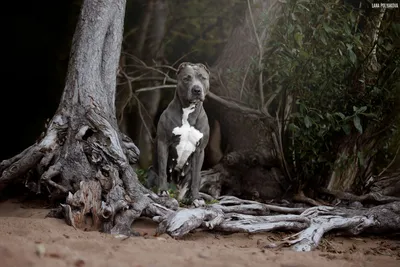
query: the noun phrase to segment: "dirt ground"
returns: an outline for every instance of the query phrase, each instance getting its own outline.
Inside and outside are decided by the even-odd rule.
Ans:
[[[175,240],[166,235],[159,237],[153,237],[156,225],[150,221],[144,220],[137,221],[133,227],[144,236],[130,238],[122,240],[109,235],[97,232],[87,232],[75,229],[66,225],[63,220],[44,218],[48,211],[35,205],[29,205],[14,201],[0,202],[0,266],[5,267],[14,266],[19,267],[26,266],[74,266],[78,267],[89,266],[113,266],[117,267],[130,266],[134,267],[145,266],[153,267],[162,266],[188,266],[192,267],[201,266],[247,266],[251,267],[262,266],[296,267],[307,266],[369,266],[373,267],[380,266],[391,267],[400,266],[400,240],[399,236],[389,239],[360,237],[356,238],[349,238],[328,236],[316,251],[304,253],[294,252],[286,248],[282,249],[263,249],[263,244],[269,241],[277,240],[288,234],[280,233],[273,233],[251,235],[245,234],[219,234],[207,232],[198,232],[188,235],[182,240]]]

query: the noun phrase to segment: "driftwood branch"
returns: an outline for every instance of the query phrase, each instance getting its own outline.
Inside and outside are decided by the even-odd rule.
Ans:
[[[389,231],[400,231],[400,201],[368,209],[357,209],[357,210],[324,206],[319,206],[306,209],[284,207],[264,204],[253,201],[244,200],[230,196],[219,197],[219,203],[200,208],[190,209],[180,209],[168,212],[163,216],[156,216],[156,221],[160,222],[157,232],[159,234],[166,233],[176,238],[180,238],[197,228],[205,230],[213,230],[229,232],[243,232],[252,233],[267,232],[275,230],[286,231],[301,231],[277,243],[266,244],[266,247],[276,247],[280,245],[288,245],[297,251],[310,251],[316,248],[325,234],[333,230],[341,231],[348,234],[358,235],[362,232],[375,233],[380,233],[384,230]],[[283,215],[276,213],[285,213]]]

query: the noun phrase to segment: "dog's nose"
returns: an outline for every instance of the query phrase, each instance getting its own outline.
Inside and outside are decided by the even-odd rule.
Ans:
[[[202,94],[201,93],[201,87],[198,85],[194,85],[192,88],[192,93],[196,95]]]

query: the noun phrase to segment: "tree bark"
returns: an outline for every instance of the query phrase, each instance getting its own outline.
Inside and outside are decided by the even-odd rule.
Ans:
[[[117,123],[115,105],[116,77],[121,45],[125,5],[125,0],[106,0],[92,1],[86,0],[83,4],[73,39],[65,87],[59,107],[49,124],[43,138],[20,154],[11,159],[3,161],[0,165],[0,184],[6,185],[12,181],[23,179],[28,172],[35,174],[36,180],[28,176],[30,187],[39,194],[45,187],[53,195],[66,198],[66,203],[63,207],[64,215],[69,224],[77,228],[90,227],[117,234],[131,235],[131,224],[157,197],[142,186],[130,164],[136,163],[140,152],[130,138],[120,132]],[[176,208],[177,204],[172,201],[171,207]]]
[[[347,192],[353,192],[360,193],[360,185],[363,185],[365,182],[372,174],[374,159],[373,149],[378,141],[376,137],[371,137],[374,135],[370,128],[368,129],[361,135],[357,133],[352,133],[344,138],[338,146],[338,150],[337,157],[333,165],[332,172],[327,187],[328,190],[333,190]]]

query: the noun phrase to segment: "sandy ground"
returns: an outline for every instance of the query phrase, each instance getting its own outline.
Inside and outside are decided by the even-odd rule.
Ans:
[[[367,238],[351,238],[327,237],[316,252],[298,253],[286,249],[263,249],[261,244],[280,238],[286,234],[259,234],[255,235],[241,234],[232,234],[228,235],[203,232],[198,232],[188,235],[182,240],[175,240],[165,235],[158,237],[153,237],[156,225],[150,221],[142,220],[135,223],[134,228],[145,236],[134,237],[123,240],[97,232],[87,232],[73,229],[65,224],[63,220],[45,218],[48,210],[14,201],[0,202],[0,266],[4,267],[13,266],[19,267],[26,266],[72,266],[80,267],[87,266],[113,266],[117,267],[130,266],[136,267],[143,266],[191,266],[231,266],[278,266],[282,267],[321,266],[369,266],[373,267],[382,266],[389,267],[400,266],[400,238],[389,239]]]

